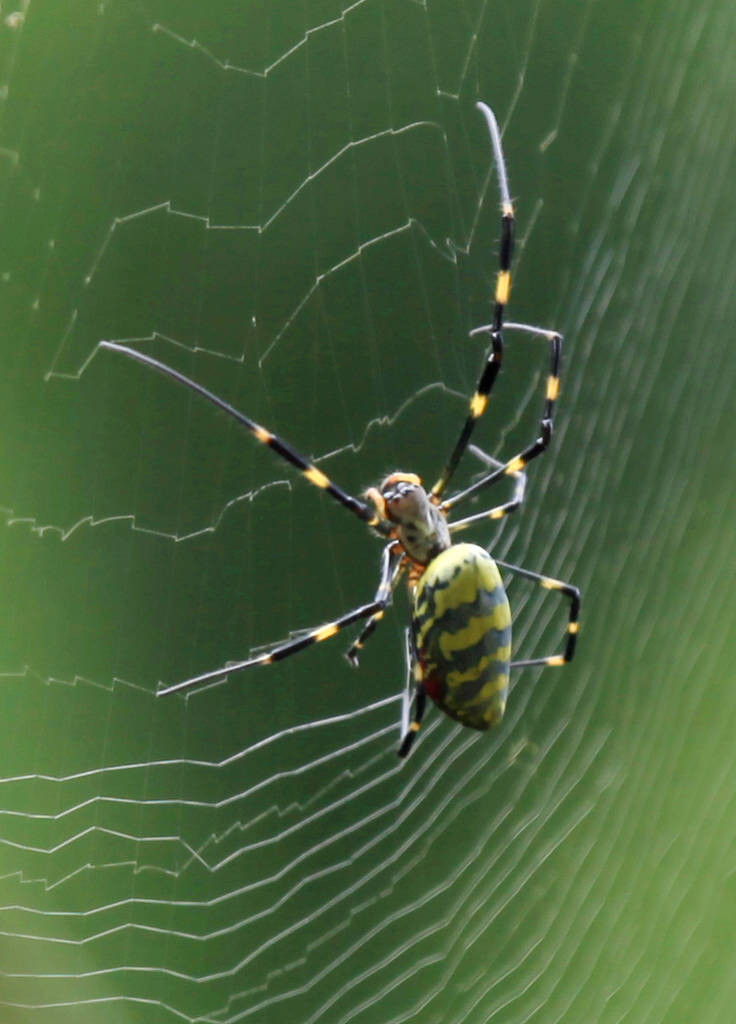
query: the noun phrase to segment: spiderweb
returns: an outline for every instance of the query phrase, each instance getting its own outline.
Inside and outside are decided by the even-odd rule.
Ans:
[[[721,683],[733,674],[733,497],[729,405],[736,380],[724,345],[733,304],[733,88],[727,71],[735,15],[721,2],[600,5],[393,2],[223,3],[3,7],[3,266],[5,341],[3,496],[5,573],[0,790],[0,1001],[6,1021],[404,1022],[724,1020],[736,992],[721,950],[728,947],[735,833],[730,792],[734,698]],[[289,661],[180,698],[156,700],[155,689],[337,616],[373,595],[380,550],[363,529],[224,418],[174,384],[95,347],[103,337],[136,345],[185,372],[298,446],[352,494],[398,467],[432,482],[458,432],[484,351],[467,331],[489,319],[499,223],[496,184],[477,98],[491,102],[500,120],[520,231],[510,316],[565,332],[563,385],[553,449],[532,467],[524,512],[472,536],[502,558],[578,583],[585,596],[580,654],[570,669],[518,675],[502,727],[477,736],[432,713],[406,766],[396,761],[406,598],[400,593],[355,673],[342,657],[349,633]],[[547,352],[536,341],[510,334],[504,372],[476,439],[492,456],[511,455],[533,438],[542,404]],[[529,655],[558,649],[566,612],[551,595],[511,580],[515,648]],[[483,464],[467,455],[459,478],[468,482]]]

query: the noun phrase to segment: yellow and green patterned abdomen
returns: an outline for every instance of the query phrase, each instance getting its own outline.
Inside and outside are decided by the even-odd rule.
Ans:
[[[443,711],[464,725],[484,731],[501,720],[504,712],[508,691],[511,644],[511,612],[500,574],[495,562],[485,550],[473,544],[456,544],[444,551],[430,563],[416,585],[413,604],[413,622],[416,648],[423,684],[428,694]]]

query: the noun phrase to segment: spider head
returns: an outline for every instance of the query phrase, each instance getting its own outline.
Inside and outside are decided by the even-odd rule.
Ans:
[[[386,517],[396,523],[402,523],[422,515],[427,501],[427,495],[422,485],[420,477],[415,474],[396,472],[387,477],[380,486],[380,492],[386,511]]]
[[[450,546],[450,536],[444,516],[430,500],[418,475],[409,473],[395,472],[384,479],[379,488],[371,488],[365,494],[375,505],[380,515],[396,525],[396,535],[409,556],[416,561],[425,565],[441,551]]]

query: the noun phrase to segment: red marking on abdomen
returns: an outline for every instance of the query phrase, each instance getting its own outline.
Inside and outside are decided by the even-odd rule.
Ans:
[[[443,689],[441,681],[437,676],[431,675],[423,678],[422,683],[428,695],[436,702],[441,701],[443,694]]]

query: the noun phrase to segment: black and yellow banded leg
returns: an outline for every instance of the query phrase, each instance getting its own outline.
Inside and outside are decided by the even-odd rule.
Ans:
[[[296,468],[312,484],[322,490],[380,534],[386,536],[392,532],[393,526],[378,515],[374,507],[347,493],[334,483],[318,468],[282,438],[261,426],[231,405],[192,379],[145,353],[116,342],[100,341],[98,347],[118,352],[158,371],[182,384],[203,397],[229,415],[248,430],[259,442],[267,446],[282,458]]]
[[[543,453],[548,446],[552,436],[554,412],[560,389],[560,370],[562,337],[558,332],[523,324],[507,323],[505,328],[520,330],[546,339],[549,343],[549,370],[546,383],[543,409],[540,421],[539,435],[534,442],[507,462],[498,463],[492,472],[481,478],[469,487],[440,503],[440,507],[446,514],[462,502],[507,476],[515,477],[526,468],[529,462]],[[485,519],[501,517],[496,508],[450,525],[450,529],[458,529],[470,523]],[[476,330],[489,330],[486,326]]]
[[[461,530],[479,521],[486,520],[498,520],[515,511],[521,506],[524,500],[526,488],[526,474],[521,470],[508,476],[515,481],[512,497],[506,502],[490,509],[458,521],[448,523],[448,527],[451,533]],[[470,450],[488,464],[498,469],[503,468],[505,464],[471,445]]]
[[[411,630],[407,629],[405,633],[405,641],[407,676],[406,686],[402,700],[401,732],[402,736],[397,755],[402,759],[408,756],[419,732],[425,711],[427,695],[422,680],[421,669],[415,653]],[[411,708],[412,698],[414,705],[414,711],[411,715]]]
[[[574,655],[579,628],[579,620],[581,597],[579,589],[571,584],[495,559],[497,565],[512,572],[535,582],[544,589],[561,593],[569,602],[569,618],[566,633],[566,640],[564,649],[562,653],[536,658],[512,661],[510,668],[521,668],[540,665],[549,666],[561,666],[571,661]]]
[[[489,328],[491,347],[487,353],[475,391],[470,400],[468,414],[459,437],[439,478],[433,486],[431,495],[438,500],[444,492],[468,444],[476,423],[487,409],[490,394],[501,367],[503,356],[503,314],[509,299],[511,284],[511,265],[513,253],[515,219],[509,188],[499,129],[494,115],[488,106],[478,101],[476,105],[486,119],[492,144],[500,194],[501,220],[501,232],[499,250],[499,268],[496,281],[493,321]]]
[[[356,669],[359,665],[360,653],[368,639],[373,633],[384,615],[383,608],[371,616],[356,639],[345,653],[348,662]],[[399,557],[392,575],[385,584],[382,582],[375,596],[376,601],[385,600],[386,604],[390,603],[393,591],[401,576],[403,569],[402,562]]]
[[[309,631],[294,639],[278,644],[266,651],[242,661],[228,663],[219,669],[209,671],[174,684],[158,689],[157,696],[164,696],[223,678],[237,672],[260,665],[269,665],[298,653],[314,644],[330,639],[346,627],[371,616],[382,615],[385,608],[391,599],[391,582],[401,557],[393,553],[393,543],[384,548],[382,559],[381,578],[374,600],[347,613],[336,620]]]
[[[482,372],[471,400],[468,414],[456,444],[439,478],[432,488],[431,494],[436,500],[441,497],[454,473],[461,458],[467,447],[477,421],[483,414],[487,408],[490,394],[502,364],[503,354],[503,337],[500,329],[491,334],[491,349],[487,354]]]

